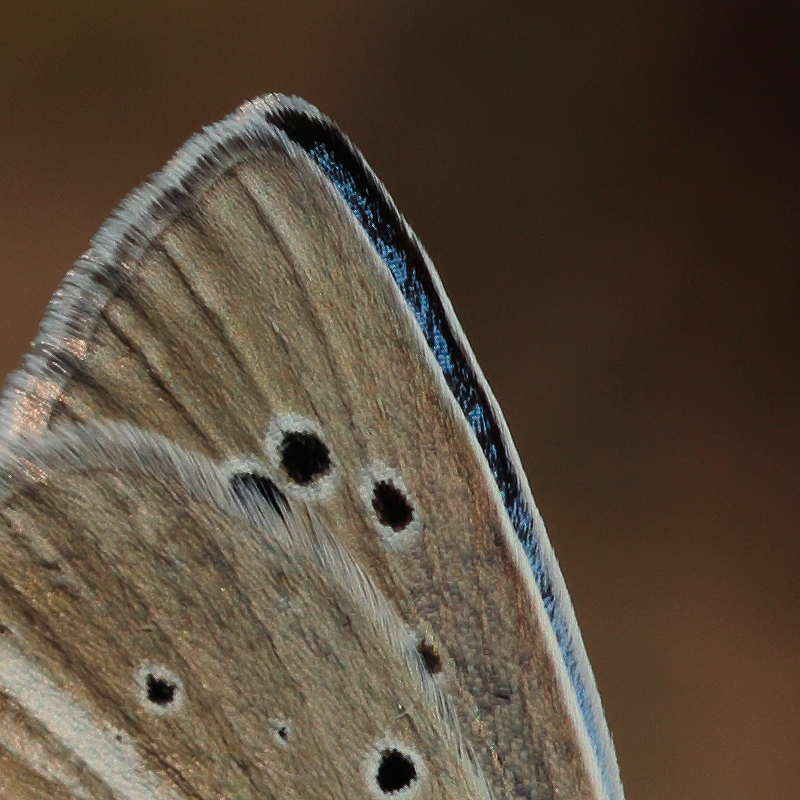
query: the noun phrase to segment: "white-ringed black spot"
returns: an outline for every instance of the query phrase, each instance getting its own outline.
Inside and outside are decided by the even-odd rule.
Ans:
[[[280,718],[278,719],[270,719],[269,723],[272,729],[273,736],[279,745],[284,748],[289,746],[292,735],[292,729],[289,721]]]
[[[413,543],[423,528],[413,500],[399,472],[379,462],[363,467],[361,474],[359,490],[368,515],[376,528],[386,548],[392,550],[403,550]]]
[[[146,679],[147,687],[147,697],[148,701],[157,705],[167,705],[174,702],[177,690],[177,686],[164,678],[158,677],[152,674],[148,674]]]
[[[413,510],[404,493],[390,481],[380,481],[373,484],[372,505],[379,522],[397,532],[404,530],[413,520]]]
[[[184,702],[185,692],[182,682],[179,677],[164,667],[143,664],[135,676],[135,681],[139,689],[139,696],[140,704],[149,712],[158,716],[176,712]]]
[[[266,441],[266,451],[278,475],[282,476],[281,486],[288,494],[306,501],[314,501],[327,498],[333,491],[337,475],[336,463],[330,448],[326,442],[320,424],[294,413],[275,415],[271,422]]]
[[[279,447],[282,468],[293,482],[301,486],[306,486],[328,474],[331,468],[331,462],[330,451],[323,441],[313,432],[303,431],[285,431]]]
[[[378,788],[385,794],[392,794],[409,788],[418,778],[416,767],[413,758],[394,747],[381,752],[375,779]]]
[[[389,795],[395,800],[411,800],[425,781],[425,765],[420,756],[405,744],[393,738],[389,738],[376,742],[373,746],[369,757],[365,763],[365,775],[370,793],[377,800],[385,800]]]

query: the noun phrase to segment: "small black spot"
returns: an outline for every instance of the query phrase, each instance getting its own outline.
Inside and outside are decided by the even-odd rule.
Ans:
[[[376,775],[377,786],[386,794],[390,794],[405,789],[417,779],[417,772],[413,760],[408,756],[396,749],[392,748],[383,751]]]
[[[152,674],[148,674],[146,679],[147,691],[147,699],[154,704],[163,706],[171,704],[174,701],[177,690],[177,686],[162,678],[158,678]]]
[[[424,638],[417,644],[417,650],[422,657],[430,674],[439,674],[442,670],[442,663],[441,658],[434,644]]]
[[[255,473],[236,473],[231,478],[231,487],[239,499],[246,500],[249,495],[255,494],[263,499],[283,518],[284,512],[289,506],[285,496],[273,481],[262,475]]]
[[[280,448],[281,461],[283,468],[291,480],[300,485],[305,486],[327,474],[331,468],[331,461],[329,449],[316,434],[308,431],[288,431],[284,433]]]
[[[281,725],[277,730],[277,735],[284,741],[288,739],[289,735],[289,731],[287,725]]]
[[[495,697],[506,700],[510,699],[512,695],[512,688],[507,685],[502,685],[497,687],[496,687],[493,693]]]
[[[413,520],[413,509],[403,492],[389,481],[380,481],[375,483],[372,496],[372,505],[380,523],[398,532],[407,527]]]

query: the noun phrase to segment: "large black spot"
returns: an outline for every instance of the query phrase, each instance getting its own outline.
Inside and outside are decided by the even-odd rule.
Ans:
[[[378,786],[384,793],[389,794],[402,790],[410,786],[417,778],[417,772],[413,761],[410,757],[396,749],[392,748],[383,751],[376,775],[376,779]]]
[[[151,703],[162,706],[170,705],[174,700],[177,690],[177,686],[163,678],[158,678],[151,673],[147,675],[146,681],[147,691],[147,698]]]
[[[413,521],[413,509],[404,493],[389,481],[379,481],[374,484],[372,496],[372,505],[379,521],[383,525],[388,527],[397,532],[401,531]]]
[[[331,466],[330,451],[323,441],[314,433],[307,431],[286,431],[280,445],[281,464],[290,479],[301,486],[305,486],[329,473]]]

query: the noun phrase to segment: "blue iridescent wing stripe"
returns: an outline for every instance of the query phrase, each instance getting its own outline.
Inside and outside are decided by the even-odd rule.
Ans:
[[[360,155],[345,136],[329,121],[312,117],[298,109],[279,107],[267,119],[307,153],[331,181],[362,226],[391,273],[438,363],[448,386],[469,423],[486,458],[508,515],[527,556],[536,584],[560,648],[608,794],[614,796],[602,751],[602,739],[573,647],[569,626],[562,609],[555,600],[553,586],[542,560],[531,510],[524,498],[517,473],[508,454],[494,410],[453,333],[419,246],[409,234]]]

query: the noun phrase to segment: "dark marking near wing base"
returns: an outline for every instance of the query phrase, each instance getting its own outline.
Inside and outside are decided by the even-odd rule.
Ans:
[[[285,496],[273,481],[262,475],[255,473],[237,473],[230,478],[231,487],[238,498],[244,501],[254,496],[264,500],[285,520],[285,512],[288,508],[288,502]]]
[[[429,673],[432,674],[437,674],[441,672],[443,667],[441,658],[435,644],[424,638],[417,644],[417,651],[422,658]]]

